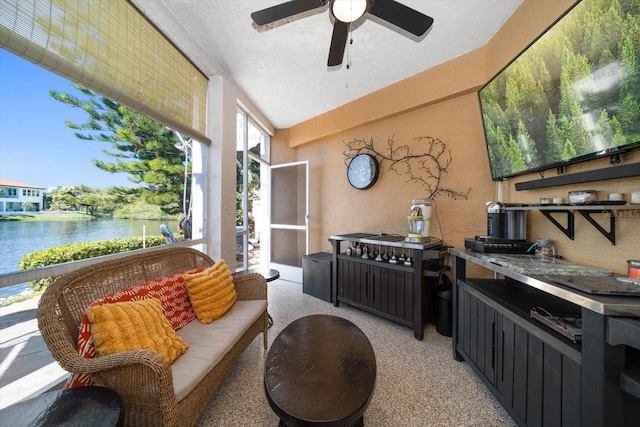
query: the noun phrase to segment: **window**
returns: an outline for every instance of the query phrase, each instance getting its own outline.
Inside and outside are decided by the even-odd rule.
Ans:
[[[2,4],[2,18],[0,47],[21,56],[54,72],[166,124],[175,130],[199,139],[204,143],[210,143],[205,135],[207,77],[169,40],[128,0],[113,1],[71,2],[4,0]]]
[[[267,187],[261,185],[263,180],[262,175],[267,173],[263,166],[268,166],[269,156],[269,136],[258,126],[253,122],[243,110],[238,109],[237,116],[237,149],[236,218],[236,268],[242,270],[256,265],[261,262],[260,253],[261,241],[268,236],[268,225],[263,203],[266,199],[263,194]]]

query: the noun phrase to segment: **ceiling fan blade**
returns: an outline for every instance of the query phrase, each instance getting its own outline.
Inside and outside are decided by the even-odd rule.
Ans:
[[[258,26],[264,25],[307,11],[324,6],[327,2],[327,0],[294,0],[284,3],[258,11],[252,13],[251,17]]]
[[[374,0],[368,12],[382,19],[413,34],[417,36],[422,36],[432,25],[434,21],[432,18],[404,5],[393,0]]]
[[[342,22],[336,19],[335,21],[332,36],[327,66],[333,66],[340,65],[343,59],[349,30],[349,23]]]

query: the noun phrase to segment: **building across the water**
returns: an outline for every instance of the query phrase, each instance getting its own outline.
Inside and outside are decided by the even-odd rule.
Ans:
[[[0,178],[0,212],[21,212],[26,210],[31,211],[41,211],[43,208],[43,199],[45,188],[33,185]]]

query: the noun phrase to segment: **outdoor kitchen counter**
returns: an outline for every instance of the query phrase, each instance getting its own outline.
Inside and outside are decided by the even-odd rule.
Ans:
[[[615,296],[595,295],[573,289],[553,282],[544,276],[560,275],[583,276],[601,276],[603,281],[611,280],[613,273],[610,271],[573,263],[558,259],[542,260],[531,255],[477,253],[469,250],[461,251],[451,248],[449,252],[452,256],[461,258],[542,291],[602,315],[617,316],[640,317],[640,296]]]
[[[519,425],[572,425],[602,427],[636,425],[640,415],[640,296],[636,285],[621,285],[610,272],[559,260],[542,260],[533,256],[478,253],[469,250],[463,251],[449,248],[454,276],[452,298],[453,323],[452,346],[454,360],[466,361]],[[625,296],[599,295],[603,292],[623,292]],[[560,279],[568,285],[557,284]]]

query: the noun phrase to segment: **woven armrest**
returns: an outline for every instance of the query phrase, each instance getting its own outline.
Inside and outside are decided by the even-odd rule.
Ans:
[[[128,367],[130,369],[149,369],[157,375],[163,375],[171,377],[172,372],[170,365],[161,355],[156,352],[148,350],[132,350],[101,357],[89,358],[78,357],[79,360],[73,360],[70,369],[63,367],[71,372],[89,374],[93,375],[116,368]]]
[[[246,300],[267,299],[267,283],[265,279],[262,275],[255,273],[246,274],[234,276],[233,280],[237,296],[237,300]]]

